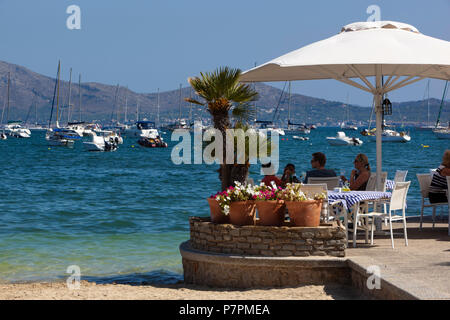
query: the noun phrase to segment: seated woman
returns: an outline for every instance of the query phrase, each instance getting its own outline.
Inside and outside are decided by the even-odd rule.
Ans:
[[[296,176],[295,173],[295,165],[288,163],[284,169],[284,172],[281,179],[283,186],[286,186],[287,183],[299,183],[299,181]]]
[[[273,174],[273,170],[271,168],[271,163],[266,163],[268,164],[262,164],[262,167],[265,173],[265,175],[261,182],[262,182],[267,186],[272,186],[272,181],[274,182],[277,187],[281,187],[283,184],[281,180]]]
[[[363,191],[366,189],[367,183],[370,177],[371,172],[370,171],[370,166],[368,161],[368,157],[364,154],[358,154],[354,161],[354,165],[355,169],[351,171],[351,176],[349,181],[351,190]],[[344,182],[347,181],[345,176],[341,176],[341,178]]]
[[[429,197],[430,203],[443,203],[448,202],[447,194],[448,188],[446,177],[450,175],[450,150],[446,150],[444,153],[443,159],[441,164],[433,174],[431,183],[429,189]]]

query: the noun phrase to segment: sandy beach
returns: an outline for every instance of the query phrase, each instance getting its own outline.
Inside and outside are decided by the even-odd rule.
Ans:
[[[186,300],[283,300],[330,300],[353,299],[366,299],[350,287],[334,285],[316,285],[291,288],[266,288],[248,290],[222,289],[203,287],[183,284],[165,285],[144,285],[137,286],[118,284],[97,284],[90,282],[82,281],[79,290],[68,290],[65,282],[47,283],[5,284],[0,284],[0,300]]]

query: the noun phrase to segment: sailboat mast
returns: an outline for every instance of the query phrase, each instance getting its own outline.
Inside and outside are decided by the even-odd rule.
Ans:
[[[55,100],[56,92],[57,88],[57,84],[58,82],[56,78],[55,83],[54,92],[52,102],[52,106],[50,115],[48,128],[50,129],[51,127],[51,123],[52,119],[53,111]],[[60,61],[58,63],[57,76],[58,78],[60,67]]]
[[[181,90],[182,92],[182,84],[180,84],[179,99],[179,123],[181,123],[181,113],[182,95]]]
[[[288,124],[287,128],[289,131],[290,127],[290,124],[291,120],[290,122],[291,116],[290,112],[291,98],[291,81],[289,81],[289,87],[288,104]]]
[[[10,72],[8,72],[8,76],[7,91],[7,113],[6,120],[8,124],[9,118],[10,102]]]
[[[69,89],[68,104],[67,108],[68,112],[67,110],[68,116],[67,114],[68,120],[67,119],[68,124],[70,121],[70,117],[71,103],[71,92],[72,76],[72,68],[70,68],[70,72]]]
[[[127,97],[128,91],[128,87],[127,85],[125,96],[125,108],[124,121],[125,125],[127,122]]]
[[[428,80],[427,87],[427,126],[430,126],[430,114],[429,110],[430,112],[429,101],[429,94],[430,84],[430,80]]]
[[[436,130],[440,123],[440,119],[442,108],[444,104],[445,98],[447,94],[448,84],[448,79],[445,84],[444,90],[441,102],[439,111],[437,120],[435,126],[435,128]]]
[[[139,101],[137,101],[136,112],[136,121],[139,121]]]
[[[160,126],[160,98],[159,89],[158,87],[157,94],[157,128],[161,127]]]
[[[57,85],[57,90],[56,107],[56,127],[59,128],[59,98],[60,80],[60,64],[59,62],[58,68]]]
[[[79,74],[79,121],[81,122],[82,117],[81,112],[82,114],[81,107],[82,109],[81,102],[81,74]]]

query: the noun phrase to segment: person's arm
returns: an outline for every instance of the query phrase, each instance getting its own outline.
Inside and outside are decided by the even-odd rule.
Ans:
[[[354,179],[354,173],[352,170],[352,176],[350,180],[350,189],[353,190],[358,190],[363,184],[367,182],[370,176],[369,172],[364,172],[359,175],[357,179]]]

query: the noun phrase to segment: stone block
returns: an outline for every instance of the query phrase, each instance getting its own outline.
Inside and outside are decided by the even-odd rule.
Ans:
[[[294,254],[295,256],[299,256],[304,257],[310,256],[310,255],[309,251],[295,251]]]
[[[313,251],[311,254],[311,255],[316,256],[326,256],[327,254],[326,252],[322,251]]]
[[[278,250],[280,251],[275,251],[275,254],[278,256],[292,256],[293,254],[293,252],[288,250]]]
[[[273,251],[269,250],[261,250],[261,255],[268,256],[273,256],[275,255]]]
[[[237,248],[241,249],[245,249],[250,248],[250,243],[238,243],[237,246]]]
[[[247,236],[247,241],[251,243],[258,243],[262,242],[262,239],[259,237],[249,236],[248,238]]]
[[[232,237],[230,235],[226,234],[223,235],[223,240],[226,241],[231,241]]]
[[[235,230],[231,230],[230,233],[231,236],[236,237],[240,236],[240,230],[238,229],[233,229]]]
[[[313,239],[314,237],[314,233],[312,232],[302,232],[302,238],[307,239]]]
[[[254,249],[264,250],[268,249],[269,246],[266,244],[251,244],[251,248]]]
[[[296,246],[291,244],[286,244],[282,246],[283,251],[284,250],[288,250],[292,251],[296,249]]]

